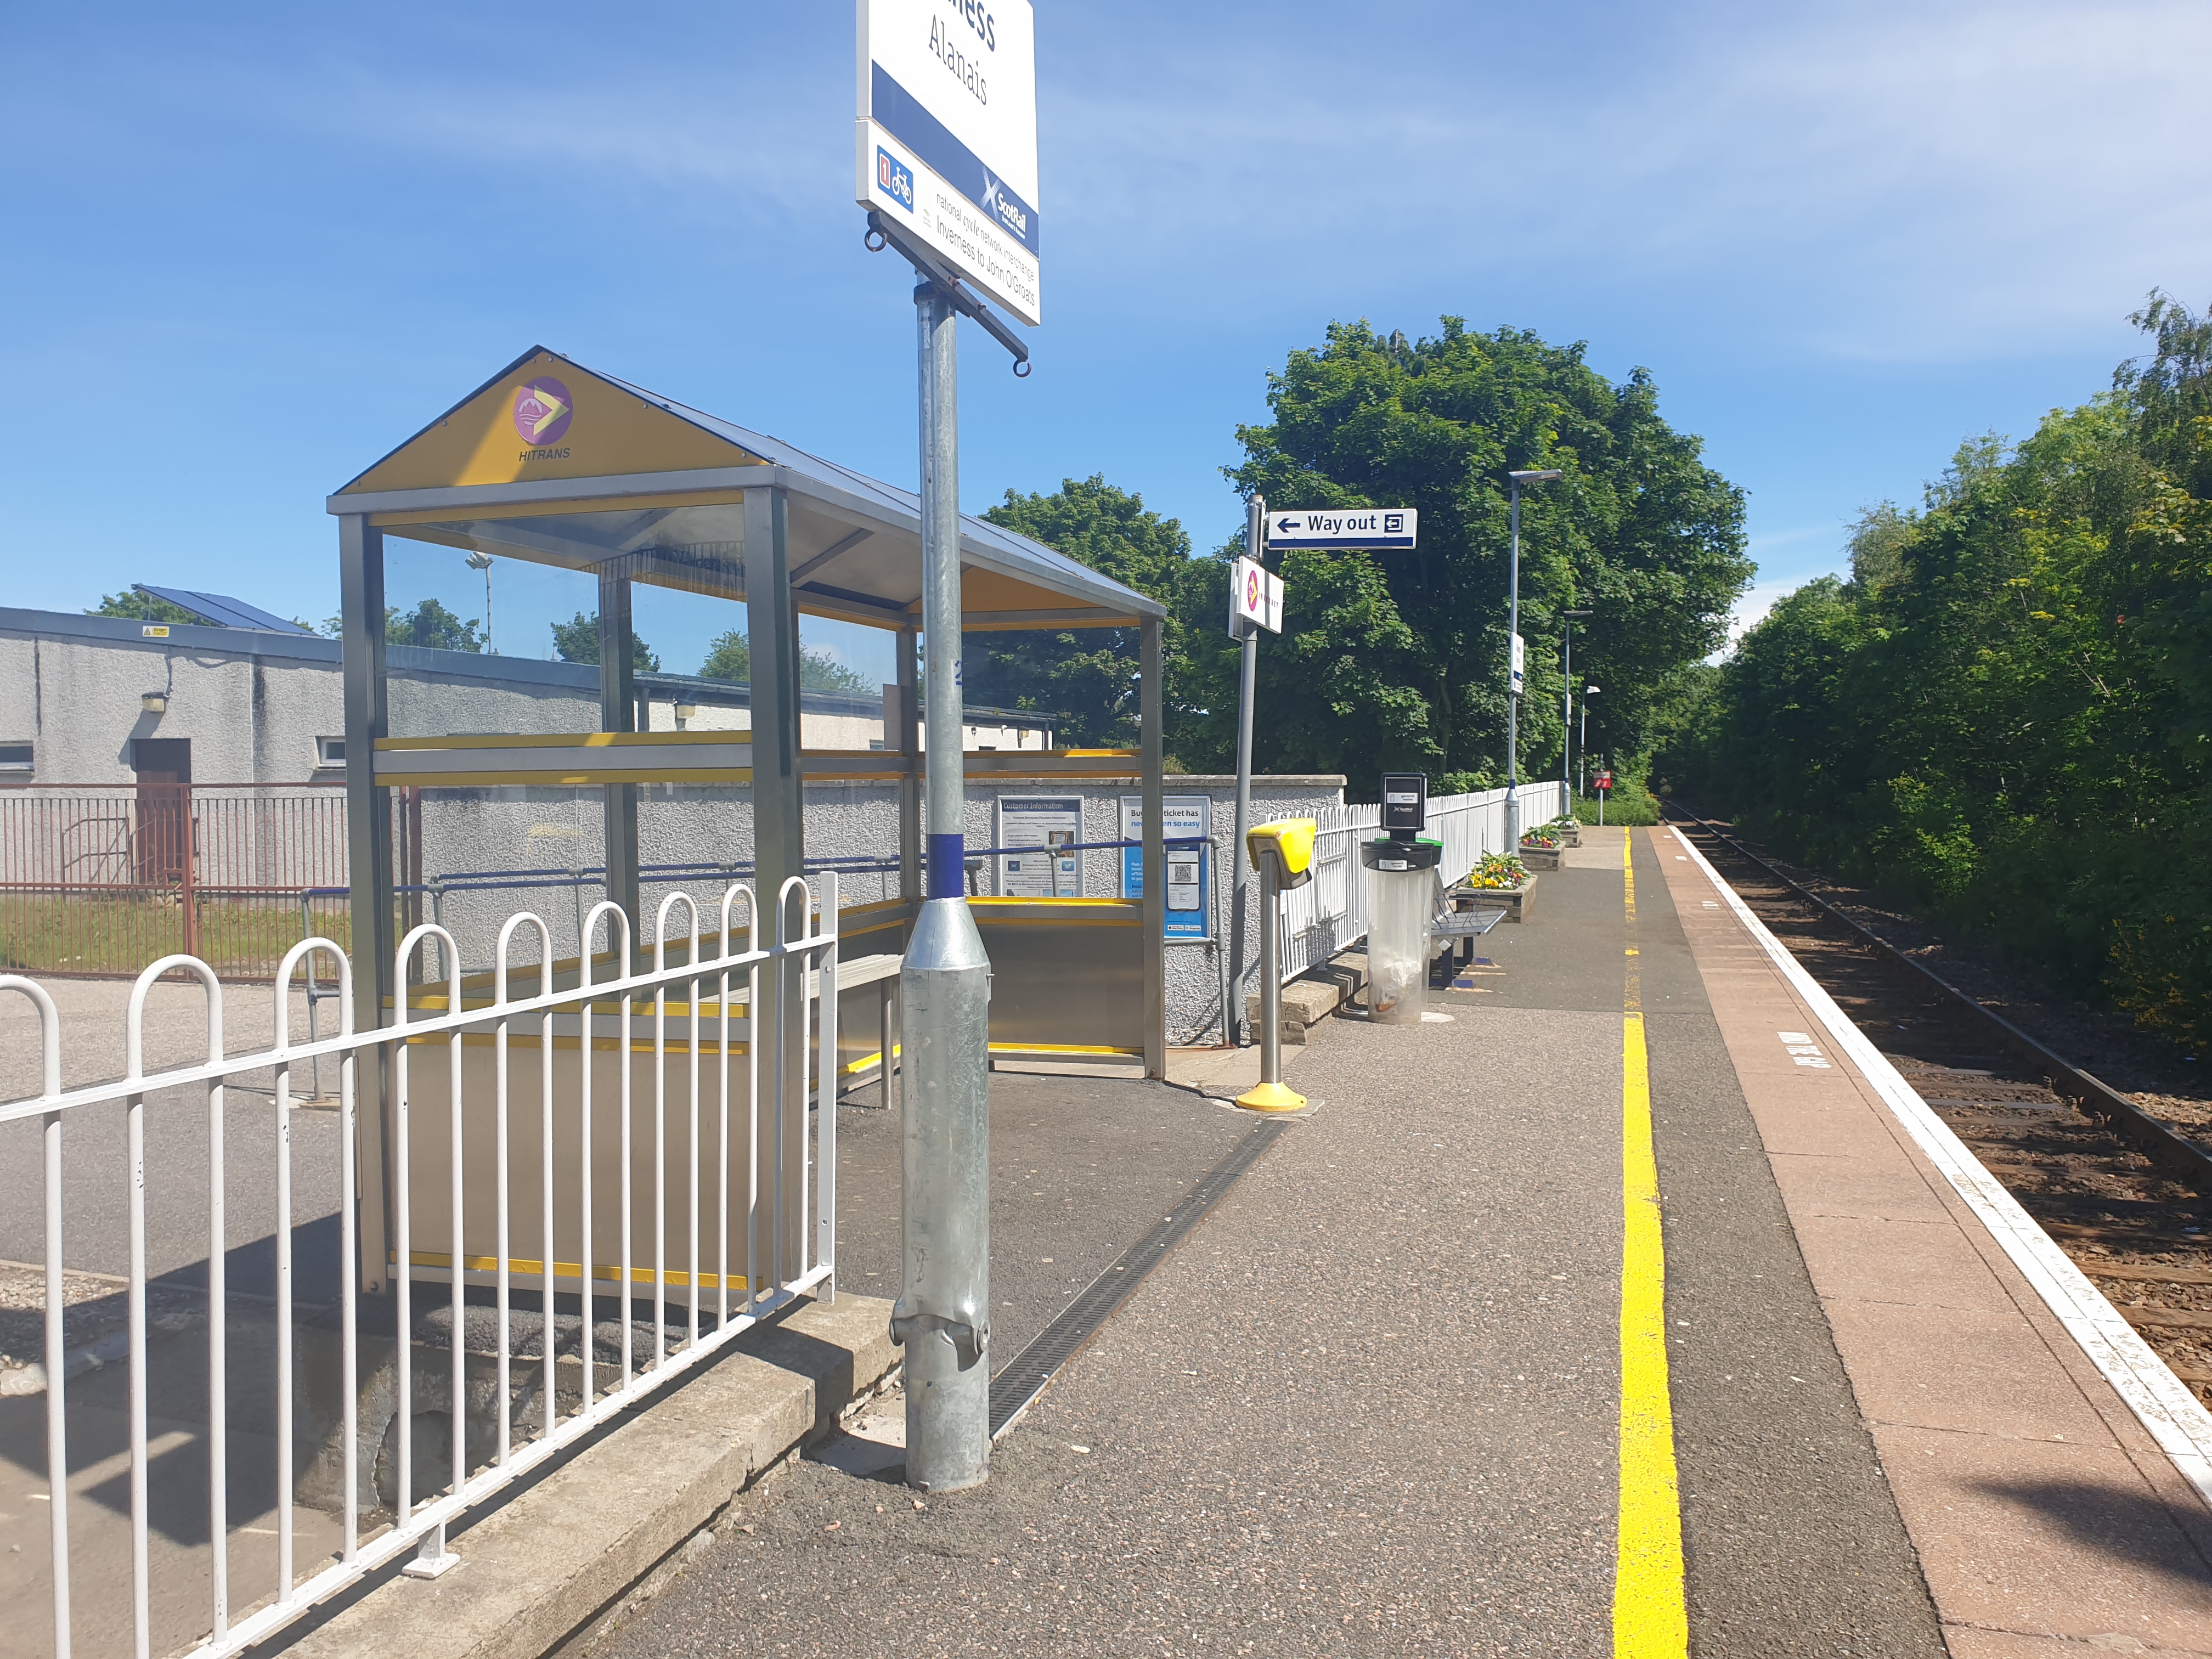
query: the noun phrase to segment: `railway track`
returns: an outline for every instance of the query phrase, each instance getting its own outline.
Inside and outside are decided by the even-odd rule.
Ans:
[[[1728,831],[1668,802],[1666,820],[1682,831],[1916,1090],[2200,1399],[2212,1404],[2212,1154],[1873,933],[1783,872]]]

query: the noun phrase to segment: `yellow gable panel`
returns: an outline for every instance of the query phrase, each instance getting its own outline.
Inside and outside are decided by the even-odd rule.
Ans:
[[[347,485],[340,495],[662,472],[754,464],[760,459],[730,441],[556,354],[534,351]]]

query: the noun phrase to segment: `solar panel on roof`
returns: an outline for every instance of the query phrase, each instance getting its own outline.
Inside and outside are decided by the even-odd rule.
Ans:
[[[137,590],[179,607],[216,626],[294,634],[309,634],[313,631],[230,596],[187,590],[166,588],[142,583],[133,585]]]

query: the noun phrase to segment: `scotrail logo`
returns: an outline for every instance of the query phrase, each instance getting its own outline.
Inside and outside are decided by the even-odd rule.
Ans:
[[[979,199],[980,205],[1000,219],[1019,237],[1027,238],[1028,223],[1026,212],[1005,193],[1000,181],[986,170],[985,174],[985,187]]]
[[[910,214],[915,206],[913,173],[880,146],[878,151],[878,185]]]

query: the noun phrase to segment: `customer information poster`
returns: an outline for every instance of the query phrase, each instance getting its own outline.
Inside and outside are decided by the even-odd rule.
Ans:
[[[998,796],[996,846],[1011,850],[997,858],[999,896],[1046,898],[1084,896],[1080,853],[1057,853],[1055,849],[1082,842],[1082,800],[1079,796]]]
[[[1169,846],[1166,854],[1167,895],[1165,939],[1170,942],[1204,941],[1209,939],[1211,864],[1200,846]],[[1164,799],[1164,837],[1170,842],[1210,836],[1210,798],[1204,796],[1168,796]],[[1135,901],[1142,898],[1144,879],[1141,847],[1124,847],[1121,897]],[[1142,796],[1121,797],[1121,840],[1142,841]]]

